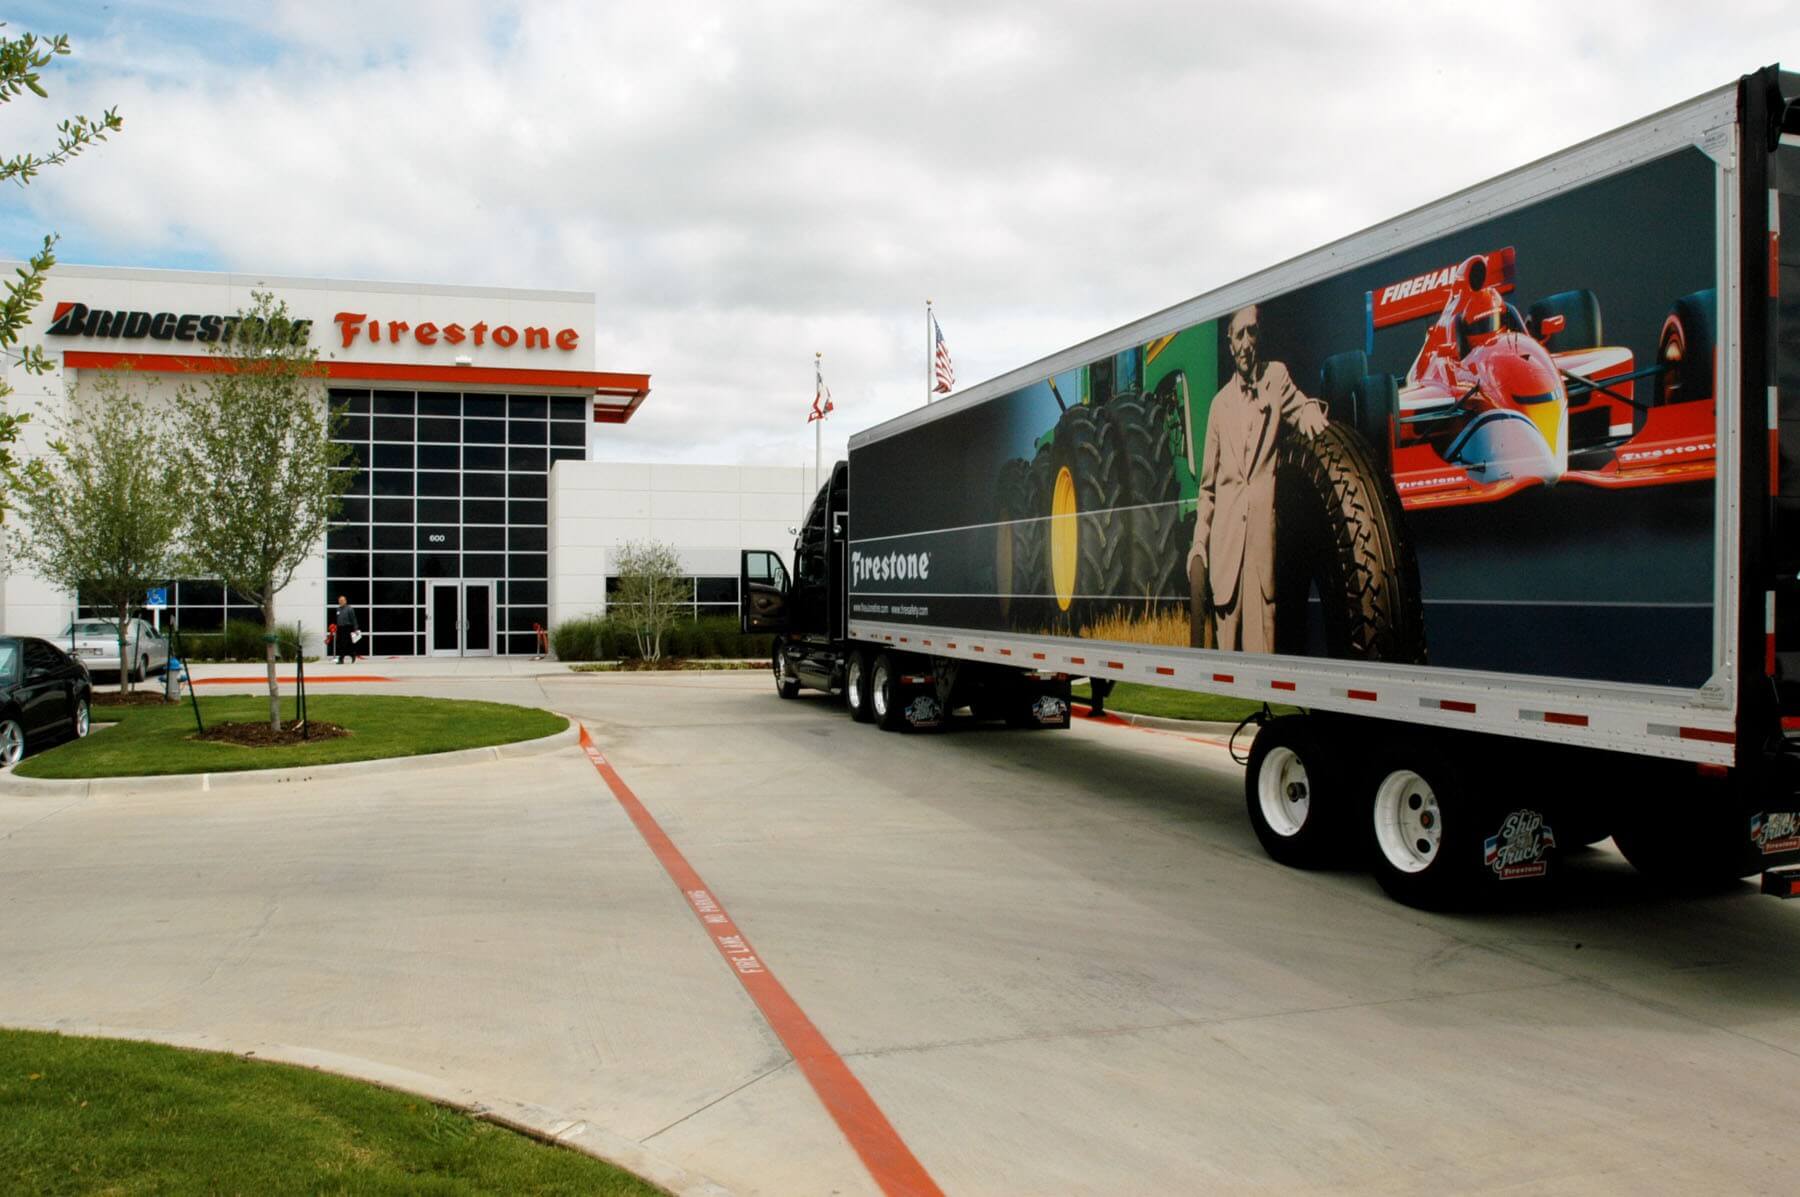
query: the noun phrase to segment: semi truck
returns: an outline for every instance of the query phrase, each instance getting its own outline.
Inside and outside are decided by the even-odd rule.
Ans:
[[[1072,679],[1090,679],[1098,696],[1125,680],[1258,702],[1245,769],[1245,809],[1267,855],[1291,867],[1368,867],[1394,899],[1436,909],[1543,883],[1567,852],[1611,837],[1633,866],[1674,886],[1708,887],[1762,873],[1765,892],[1800,893],[1800,74],[1768,69],[855,434],[798,529],[791,577],[779,551],[745,551],[740,578],[745,630],[775,633],[771,670],[782,699],[807,688],[840,694],[851,718],[892,731],[943,729],[989,719],[1027,730],[1069,726]]]

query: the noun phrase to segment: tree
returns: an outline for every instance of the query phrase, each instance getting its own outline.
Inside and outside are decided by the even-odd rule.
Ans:
[[[26,536],[20,553],[42,577],[112,614],[117,621],[121,691],[129,688],[132,672],[125,632],[133,610],[144,603],[148,588],[172,575],[176,543],[185,517],[179,469],[162,422],[142,398],[108,376],[92,392],[73,395],[50,461],[42,464],[25,492]]]
[[[665,543],[630,541],[619,547],[613,567],[619,586],[609,602],[609,614],[635,636],[641,658],[653,662],[662,659],[662,639],[693,603],[693,579],[685,574],[675,549]]]
[[[5,286],[6,296],[0,303],[0,357],[15,359],[30,373],[45,374],[52,366],[39,347],[18,348],[18,340],[33,311],[42,298],[43,277],[55,263],[53,248],[57,238],[53,233]],[[45,167],[62,165],[123,126],[115,108],[106,110],[98,119],[77,115],[58,124],[56,147],[43,155],[29,152],[0,159],[0,181],[25,186]],[[38,72],[58,56],[69,54],[69,42],[64,34],[41,40],[28,32],[14,39],[0,35],[0,105],[29,92],[46,99]],[[44,481],[38,462],[20,463],[14,449],[30,413],[14,414],[4,405],[13,390],[0,370],[0,521],[13,505],[14,492]]]
[[[205,385],[185,388],[177,399],[176,433],[187,451],[188,561],[195,574],[219,578],[257,604],[263,612],[271,727],[280,730],[275,598],[320,542],[350,482],[349,447],[331,440],[337,414],[328,409],[315,351],[308,345],[304,323],[291,319],[285,304],[256,291],[252,307],[230,320],[214,346],[217,370]]]

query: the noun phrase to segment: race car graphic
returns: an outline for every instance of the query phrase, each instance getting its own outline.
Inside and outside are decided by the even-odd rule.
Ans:
[[[1616,488],[1707,480],[1715,474],[1715,290],[1696,292],[1676,301],[1659,331],[1655,361],[1640,367],[1628,347],[1603,344],[1599,299],[1589,290],[1564,291],[1537,300],[1523,314],[1506,297],[1515,288],[1516,252],[1510,246],[1386,285],[1365,295],[1366,349],[1333,355],[1321,369],[1320,393],[1336,422],[1354,425],[1390,470],[1404,509],[1492,502],[1527,488],[1569,482]],[[1375,330],[1434,316],[1421,348],[1403,376],[1369,370]]]

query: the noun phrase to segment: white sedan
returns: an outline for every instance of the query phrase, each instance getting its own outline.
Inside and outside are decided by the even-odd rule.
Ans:
[[[120,656],[117,623],[111,620],[83,619],[70,624],[56,640],[58,646],[83,663],[91,673],[117,673]],[[168,641],[147,621],[133,618],[127,622],[125,631],[126,655],[134,681],[141,681],[150,674],[166,669],[169,657]]]

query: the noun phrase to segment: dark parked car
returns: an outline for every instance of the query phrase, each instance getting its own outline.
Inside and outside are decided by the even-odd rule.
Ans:
[[[0,766],[12,766],[22,759],[29,747],[36,748],[59,736],[71,735],[77,738],[87,735],[90,724],[91,683],[85,667],[48,641],[29,637],[0,637]]]

